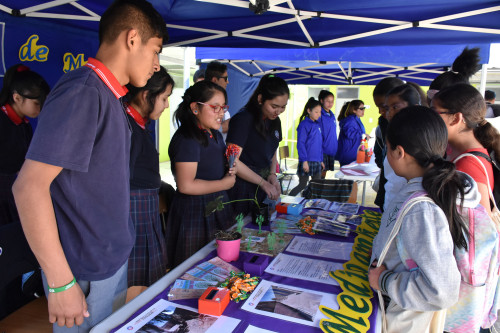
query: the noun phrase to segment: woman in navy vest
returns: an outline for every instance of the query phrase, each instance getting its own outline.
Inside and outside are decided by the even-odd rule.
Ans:
[[[348,164],[356,160],[357,151],[361,143],[362,137],[364,134],[368,140],[370,135],[367,135],[363,124],[360,118],[364,116],[364,102],[360,100],[352,100],[352,101],[344,105],[338,117],[340,129],[338,144],[338,148],[336,158],[339,162],[341,166]]]

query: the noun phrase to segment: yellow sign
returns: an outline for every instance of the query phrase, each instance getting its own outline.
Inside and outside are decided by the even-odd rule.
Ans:
[[[49,49],[46,45],[37,45],[37,41],[39,40],[39,35],[31,35],[28,39],[26,43],[21,46],[19,50],[19,59],[22,61],[35,61],[44,62],[48,59]]]
[[[84,54],[78,54],[75,58],[72,53],[66,52],[63,57],[63,62],[64,64],[63,69],[64,73],[66,73],[73,70],[83,66],[88,62],[84,60]]]
[[[320,320],[320,327],[323,331],[328,333],[335,332],[349,332],[366,333],[370,328],[369,316],[371,315],[373,309],[371,300],[373,293],[368,280],[368,268],[370,261],[373,239],[377,234],[380,224],[381,214],[370,210],[365,210],[362,223],[357,227],[356,231],[358,235],[355,240],[350,260],[343,265],[344,269],[330,272],[330,276],[339,282],[342,291],[337,297],[339,308],[337,311],[324,306],[320,306],[320,311],[329,318]]]

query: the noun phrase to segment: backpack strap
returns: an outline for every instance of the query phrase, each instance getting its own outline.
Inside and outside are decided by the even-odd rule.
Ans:
[[[477,160],[482,167],[487,179],[487,186],[489,194],[490,200],[493,204],[494,208],[498,209],[496,202],[493,196],[492,190],[490,187],[490,183],[488,173],[482,161],[474,154],[469,153],[465,153],[460,155],[454,160],[454,164],[455,163],[460,159],[464,157],[468,156],[472,157]],[[478,152],[477,153],[487,156],[485,154]]]
[[[432,199],[427,196],[425,192],[420,191],[415,193],[411,196],[402,204],[401,208],[398,213],[395,224],[383,249],[378,260],[376,267],[380,267],[382,264],[389,249],[392,242],[399,232],[402,224],[403,219],[410,210],[419,202],[423,201],[434,202]],[[381,311],[382,315],[382,332],[387,332],[387,324],[385,311],[384,304],[384,300],[381,291],[377,290],[378,297]]]

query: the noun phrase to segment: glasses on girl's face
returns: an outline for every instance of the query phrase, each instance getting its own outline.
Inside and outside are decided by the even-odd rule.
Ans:
[[[222,77],[218,77],[218,79],[224,79],[226,83],[227,81],[228,83],[228,76],[220,76]]]
[[[218,113],[222,111],[224,112],[228,111],[228,105],[213,105],[201,102],[197,102],[197,103],[202,105],[206,105],[212,108],[214,113]]]
[[[431,107],[432,110],[438,114],[454,114],[454,112],[450,111],[439,111],[434,108],[434,107]]]
[[[359,107],[358,110],[364,110],[367,108],[365,107]]]

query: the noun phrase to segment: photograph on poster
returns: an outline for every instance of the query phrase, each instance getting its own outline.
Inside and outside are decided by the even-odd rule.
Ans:
[[[141,333],[161,333],[165,332],[174,333],[200,333],[205,332],[214,324],[218,317],[216,317],[205,315],[186,309],[175,307],[173,312],[168,308],[161,312],[136,332]]]
[[[265,293],[262,298],[256,306],[256,309],[292,317],[313,322],[315,313],[316,313],[321,301],[322,296],[320,295],[298,290],[279,287],[273,284]]]

